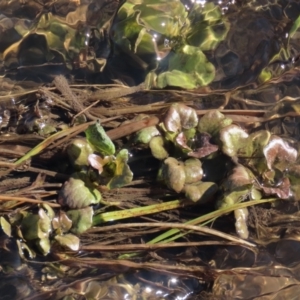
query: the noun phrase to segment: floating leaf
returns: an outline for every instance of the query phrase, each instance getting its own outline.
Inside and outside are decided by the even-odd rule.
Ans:
[[[196,158],[202,158],[207,156],[218,151],[218,146],[216,145],[211,144],[203,147],[199,148],[192,152],[190,152],[189,151],[188,156]]]
[[[72,234],[66,234],[64,235],[57,235],[55,236],[55,240],[62,246],[67,248],[73,251],[78,251],[79,249],[80,243],[80,239],[76,236]]]
[[[188,153],[188,156],[199,158],[205,157],[209,155],[218,151],[219,147],[216,145],[210,143],[211,135],[203,132],[204,133],[198,133],[195,138],[194,147],[196,147],[196,150],[193,151]]]
[[[215,49],[222,40],[224,40],[230,27],[229,22],[225,21],[225,18],[220,6],[216,5],[212,3],[205,2],[204,6],[202,5],[194,6],[193,11],[189,17],[191,20],[191,24],[188,29],[186,35],[187,43],[194,46],[199,47],[202,51],[206,51]],[[198,16],[201,15],[201,17]]]
[[[35,241],[35,243],[39,250],[43,255],[47,255],[50,251],[51,246],[49,238],[41,238],[43,239],[39,239]]]
[[[196,127],[198,122],[198,119],[196,111],[192,108],[185,105],[181,103],[176,103],[171,105],[164,119],[164,125],[167,130],[173,132],[179,132],[183,129],[187,130]]]
[[[254,176],[250,170],[242,165],[239,164],[233,169],[231,174],[228,177],[223,184],[224,189],[227,190],[233,190],[237,188],[252,185],[254,181]]]
[[[186,129],[184,129],[183,132],[185,136],[188,141],[192,141],[195,137],[196,132],[197,132],[196,128],[192,127],[194,128]]]
[[[236,125],[230,125],[220,130],[220,139],[222,143],[222,151],[226,154],[231,157],[250,157],[252,154],[253,150],[252,141],[250,140],[248,135],[243,129]]]
[[[24,252],[26,252],[27,256],[28,257],[32,259],[36,257],[36,252],[28,246],[25,242],[21,242],[20,240],[15,241],[17,242],[19,253],[20,257],[24,259],[25,257]]]
[[[103,164],[104,166],[103,159],[98,155],[94,154],[90,154],[88,157],[88,161],[91,166],[97,170],[98,170],[98,171],[100,175],[103,171]]]
[[[55,213],[52,207],[45,202],[46,203],[44,203],[40,205],[46,213],[50,219],[51,220],[55,217]]]
[[[186,198],[194,202],[198,202],[203,203],[207,202],[218,190],[218,186],[214,183],[210,182],[198,182],[191,184],[187,184],[184,186],[184,190]]]
[[[134,141],[135,143],[139,143],[143,144],[148,145],[152,138],[160,135],[160,133],[156,126],[150,126],[138,131],[135,135]]]
[[[231,119],[225,117],[223,114],[216,110],[212,110],[203,115],[203,116],[199,121],[198,126],[197,128],[200,133],[207,133],[214,137],[218,135],[220,130],[225,127],[231,125],[232,121]]]
[[[54,230],[55,230],[59,229],[62,233],[67,232],[71,229],[72,225],[72,221],[68,218],[67,214],[63,211],[59,211],[57,215],[52,220],[52,226]]]
[[[181,132],[176,136],[175,141],[176,145],[183,151],[186,153],[186,152],[190,152],[192,149],[187,145],[187,141],[188,142],[184,133],[182,132]]]
[[[166,149],[166,140],[161,136],[157,136],[152,138],[149,144],[149,146],[151,150],[152,155],[157,159],[162,160],[166,159],[169,155]]]
[[[94,213],[92,207],[88,207],[84,208],[75,210],[69,210],[67,213],[68,217],[70,218],[72,222],[72,226],[71,231],[72,232],[76,234],[80,234],[91,228],[92,224],[93,215]]]
[[[133,177],[133,174],[129,167],[127,163],[129,154],[127,149],[123,149],[117,154],[116,158],[115,163],[116,166],[114,175],[107,185],[109,189],[119,188],[131,182]]]
[[[286,169],[287,169],[288,166],[296,161],[298,155],[297,150],[292,147],[285,141],[281,138],[277,136],[272,136],[268,144],[263,148],[263,152],[266,159],[268,168],[271,169],[275,166],[278,169],[282,171]]]
[[[197,47],[185,45],[169,58],[168,71],[158,74],[156,86],[159,88],[164,88],[167,86],[173,86],[182,88],[187,89],[191,89],[195,88],[199,86],[206,86],[214,79],[215,75],[215,69],[213,64],[208,61],[204,53]]]
[[[288,178],[283,178],[281,183],[275,187],[271,187],[261,186],[261,187],[265,194],[269,195],[276,194],[279,198],[284,199],[288,199],[290,195],[290,182]]]
[[[78,172],[72,175],[68,181],[66,181],[59,192],[58,198],[58,202],[63,206],[67,206],[70,208],[81,208],[86,207],[92,204],[97,204],[101,200],[101,196],[100,192],[96,188],[96,187],[90,180],[87,175],[82,173]]]
[[[165,160],[163,165],[162,168],[162,176],[168,186],[168,187],[172,189],[178,193],[181,192],[184,186],[186,177],[183,163],[172,157],[170,157]]]
[[[187,16],[187,12],[184,6],[180,1],[176,0],[168,1],[154,0],[146,0],[142,1],[137,1],[138,4],[134,6],[134,10],[139,12],[138,17],[138,23],[144,25],[148,29],[164,35],[168,37],[171,37],[180,35],[181,28],[181,24],[185,22]],[[162,27],[162,23],[164,24]]]
[[[29,213],[25,214],[25,215],[21,223],[21,228],[22,234],[25,239],[26,240],[43,239],[48,238],[52,228],[51,227],[51,221],[49,217],[41,207],[38,212],[38,214]]]
[[[82,139],[78,138],[72,141],[72,143],[68,145],[67,149],[67,153],[71,164],[76,167],[88,166],[88,156],[93,153],[93,150],[89,143],[85,139],[81,138]]]
[[[263,149],[268,143],[271,137],[271,133],[269,131],[265,130],[261,130],[250,134],[249,138],[252,142],[253,146],[253,152],[255,156],[261,156],[263,153]]]
[[[187,159],[184,163],[184,169],[186,177],[185,182],[187,184],[193,183],[197,182],[201,180],[203,176],[203,171],[201,162],[199,159],[189,158],[191,159]]]
[[[103,155],[113,155],[115,152],[115,147],[113,143],[106,133],[102,126],[101,127],[100,122],[99,120],[94,124],[89,126],[85,132],[87,140],[91,145],[94,149]]]
[[[239,165],[234,168],[232,172],[224,182],[223,181],[222,187],[224,192],[221,198],[217,202],[217,208],[223,208],[232,205],[240,201],[247,199],[251,194],[253,186],[254,180],[254,176],[250,170],[241,165]]]
[[[9,222],[8,223],[4,217],[0,217],[0,222],[1,228],[5,234],[9,237],[11,237],[11,226]]]

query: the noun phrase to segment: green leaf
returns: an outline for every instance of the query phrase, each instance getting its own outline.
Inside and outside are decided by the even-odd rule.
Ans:
[[[231,125],[232,121],[231,119],[225,117],[223,114],[216,110],[212,110],[203,115],[203,116],[199,121],[198,126],[197,128],[200,133],[207,133],[211,135],[212,137],[216,137],[218,135],[220,130],[225,127]]]
[[[72,220],[72,225],[71,232],[75,233],[76,234],[80,234],[91,228],[92,224],[93,216],[94,212],[92,207],[88,207],[84,208],[75,210],[69,210],[67,213],[68,217]]]
[[[193,128],[197,126],[198,121],[198,117],[196,112],[194,108],[189,107],[184,104],[180,103],[176,103],[171,105],[164,119],[164,125],[167,130],[171,132],[179,132],[183,129],[188,130]]]
[[[76,236],[72,234],[66,234],[64,235],[57,235],[55,236],[55,240],[62,246],[67,248],[73,251],[78,251],[79,249],[80,243],[80,239]]]
[[[110,189],[119,188],[131,182],[133,177],[133,174],[129,167],[127,163],[129,155],[128,151],[127,149],[123,149],[117,154],[115,162],[116,167],[115,168],[115,172],[113,177],[106,186]]]
[[[299,28],[300,26],[300,16],[298,16],[298,18],[294,21],[289,33],[289,36],[292,37]]]
[[[197,85],[193,75],[177,70],[172,70],[174,71],[167,71],[162,73],[157,76],[157,83],[155,83],[155,86],[162,89],[168,86],[178,87],[189,90],[190,89],[194,89],[198,86]]]
[[[166,140],[161,136],[156,136],[152,138],[149,144],[149,146],[151,150],[152,155],[157,159],[162,160],[166,159],[169,155],[166,149]]]
[[[97,189],[95,185],[91,182],[87,175],[82,173],[78,172],[72,175],[68,181],[66,181],[59,192],[58,201],[62,206],[66,206],[70,208],[81,208],[86,207],[92,204],[98,204],[102,197],[100,193]]]
[[[69,144],[67,148],[67,152],[70,162],[73,166],[78,167],[80,168],[84,166],[88,166],[88,156],[93,153],[93,150],[90,144],[83,138],[78,138],[74,140],[73,140],[71,144]]]
[[[210,199],[218,190],[218,186],[214,183],[210,182],[195,182],[197,183],[187,184],[185,185],[184,190],[186,198],[194,202],[204,203]]]
[[[170,157],[165,160],[163,165],[162,168],[162,174],[163,178],[168,186],[168,187],[172,189],[178,193],[181,192],[184,186],[186,177],[183,163],[172,157]]]
[[[60,232],[67,232],[71,229],[72,225],[72,221],[68,218],[67,214],[63,211],[59,211],[57,215],[52,220],[52,226],[54,230],[60,230]]]
[[[184,163],[184,169],[186,177],[185,182],[187,184],[195,183],[201,180],[203,176],[203,173],[202,164],[200,160],[195,158],[189,158],[191,159],[187,159]]]
[[[211,3],[205,3],[204,7],[195,5],[192,11],[189,16],[191,20],[191,25],[188,27],[186,35],[187,43],[190,45],[198,47],[203,51],[206,51],[215,49],[221,41],[225,39],[230,27],[230,25],[223,14],[220,7]]]
[[[8,223],[4,217],[0,217],[0,224],[3,231],[8,237],[11,237],[11,226],[9,222]]]
[[[252,195],[253,191],[252,191],[255,178],[250,170],[241,165],[237,165],[223,183],[222,186],[223,192],[221,198],[217,202],[217,208],[223,208],[234,204],[247,199]]]
[[[159,130],[155,127],[157,126],[150,126],[136,132],[134,139],[134,142],[137,143],[148,145],[152,138],[156,136],[159,136],[160,134]]]
[[[87,140],[96,151],[103,155],[113,155],[115,152],[115,147],[113,143],[106,133],[100,123],[99,119],[95,124],[89,126],[85,132]]]
[[[162,73],[157,76],[157,88],[165,88],[166,86],[170,86],[179,87],[187,89],[193,89],[199,86],[205,86],[212,82],[215,76],[215,69],[212,63],[209,62],[206,57],[200,49],[196,47],[185,45],[181,50],[173,54],[169,59],[169,64],[168,71]]]
[[[168,1],[162,0],[143,0],[140,5],[134,6],[134,10],[139,12],[138,18],[138,22],[146,27],[147,30],[151,30],[164,35],[168,37],[177,36],[180,34],[181,27],[186,21],[187,13],[185,8],[181,1],[177,0]]]
[[[43,255],[47,255],[50,251],[51,246],[49,238],[41,238],[43,239],[39,239],[35,241],[35,243],[39,250]]]
[[[26,240],[41,239],[43,239],[48,238],[51,231],[52,230],[51,225],[51,220],[42,208],[40,208],[37,214],[30,213],[26,213],[21,223],[21,229],[23,236]]]
[[[250,140],[248,135],[243,129],[236,125],[231,125],[221,129],[220,134],[220,139],[223,145],[222,146],[222,151],[227,155],[231,157],[251,157],[251,156],[253,152],[253,148],[252,141]]]

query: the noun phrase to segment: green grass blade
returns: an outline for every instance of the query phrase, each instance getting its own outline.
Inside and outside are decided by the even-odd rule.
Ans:
[[[103,213],[96,215],[93,218],[93,225],[99,225],[103,223],[129,218],[141,216],[160,212],[179,208],[183,205],[183,202],[179,200],[174,200],[172,201],[147,206],[128,209],[115,211]]]

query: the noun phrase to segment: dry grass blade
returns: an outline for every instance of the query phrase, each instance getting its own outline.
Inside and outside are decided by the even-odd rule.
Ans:
[[[142,251],[149,250],[147,251],[167,248],[186,247],[190,247],[209,246],[216,245],[220,246],[231,245],[238,245],[240,244],[217,241],[203,241],[201,242],[183,242],[163,243],[151,245],[152,244],[132,244],[110,245],[104,245],[100,243],[96,243],[91,245],[82,246],[80,250],[87,251],[119,251],[117,252],[126,251],[133,251],[144,250]]]
[[[256,247],[256,245],[252,243],[246,241],[240,238],[238,238],[228,234],[226,234],[217,230],[206,227],[199,226],[187,224],[171,223],[166,223],[158,222],[156,223],[138,223],[122,224],[114,225],[103,227],[90,229],[89,232],[110,231],[110,232],[115,229],[120,229],[138,227],[160,227],[164,229],[167,228],[173,228],[178,229],[195,231],[210,235],[216,236],[235,243],[246,246],[251,247]]]
[[[10,196],[0,195],[0,201],[17,201],[21,203],[26,203],[39,204],[43,204],[47,203],[49,206],[54,207],[60,207],[60,205],[56,203],[47,202],[42,200],[36,200],[28,198],[22,197]]]
[[[164,274],[168,274],[172,273],[181,274],[187,277],[193,277],[197,274],[201,274],[205,273],[209,274],[212,270],[208,267],[200,266],[187,266],[176,264],[173,265],[164,263],[165,264],[159,263],[145,262],[139,263],[128,260],[110,260],[106,258],[102,259],[92,258],[63,258],[59,261],[67,265],[79,267],[99,267],[97,268],[104,267],[125,267],[128,271],[128,268],[133,269],[139,269],[156,270]],[[214,272],[218,272],[215,269]]]

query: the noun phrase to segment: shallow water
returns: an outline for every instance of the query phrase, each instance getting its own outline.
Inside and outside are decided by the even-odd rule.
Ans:
[[[18,95],[44,84],[50,83],[57,74],[64,74],[71,82],[110,83],[117,79],[129,85],[136,85],[143,81],[153,62],[147,62],[147,69],[131,54],[124,52],[119,46],[114,45],[110,29],[119,5],[118,1],[107,0],[59,1],[2,1],[0,3],[0,81],[1,123],[6,122],[5,117],[20,100]],[[168,258],[169,266],[175,265],[181,258],[189,266],[199,267],[192,276],[182,271],[172,273],[171,267],[163,275],[152,266],[115,277],[114,274],[134,269],[129,266],[119,266],[114,272],[110,269],[106,272],[105,265],[94,271],[98,280],[85,274],[85,280],[72,283],[72,276],[77,273],[76,266],[65,271],[71,279],[64,282],[63,277],[54,267],[49,269],[35,268],[36,272],[41,272],[45,285],[50,285],[52,275],[57,285],[70,291],[60,289],[55,299],[72,299],[63,297],[68,294],[77,299],[88,297],[95,299],[149,299],[261,299],[290,299],[299,292],[299,253],[293,250],[299,248],[298,236],[293,231],[290,235],[289,224],[298,220],[297,206],[290,205],[289,218],[282,220],[275,214],[267,218],[261,229],[261,236],[273,235],[274,239],[257,252],[237,246],[211,246],[204,249],[199,247],[170,251],[161,254]],[[191,99],[198,109],[211,108],[220,94],[231,90],[232,95],[226,108],[241,109],[267,109],[269,113],[283,115],[298,111],[300,30],[293,30],[300,13],[300,4],[296,1],[209,1],[220,6],[229,28],[226,38],[219,43],[216,48],[203,51],[215,68],[215,78],[209,85],[209,93],[197,100]],[[0,283],[0,294],[5,295],[1,299],[31,299],[54,299],[52,292],[44,291],[38,282],[28,282],[27,278],[37,278],[30,268],[22,267],[14,241],[4,240],[1,247],[2,263],[6,268],[4,261],[13,262],[18,270]],[[275,134],[284,135],[296,141],[300,139],[299,117],[288,115],[283,118],[270,121],[262,125]],[[183,1],[188,13],[195,5],[206,1]],[[232,228],[225,218],[216,223],[217,228]],[[288,229],[282,233],[279,226],[284,222]],[[148,260],[160,258],[150,253]],[[220,273],[209,274],[211,267]],[[213,29],[222,31],[222,23]],[[263,212],[256,212],[260,218],[264,218]],[[206,278],[203,274],[203,270],[208,273]],[[200,292],[211,291],[210,295]],[[36,292],[31,294],[31,288]]]

